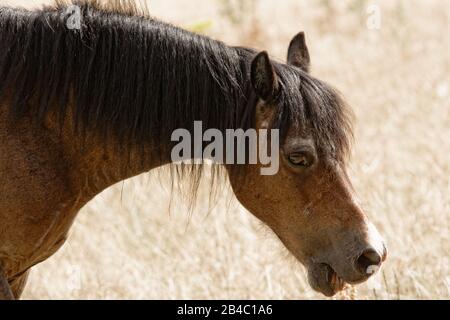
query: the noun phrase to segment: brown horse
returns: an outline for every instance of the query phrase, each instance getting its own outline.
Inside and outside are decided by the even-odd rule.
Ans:
[[[367,279],[386,258],[386,249],[378,233],[356,201],[345,167],[351,133],[346,106],[333,88],[309,75],[309,55],[302,32],[290,42],[287,64],[271,60],[266,52],[257,53],[251,49],[231,46],[152,19],[138,11],[132,3],[113,1],[107,6],[91,0],[80,0],[68,4],[58,1],[56,5],[33,11],[0,7],[0,299],[20,298],[30,269],[54,254],[63,243],[78,211],[101,191],[117,182],[172,162],[171,157],[171,132],[180,127],[192,132],[194,120],[202,121],[204,128],[230,129],[272,128],[280,131],[279,170],[275,175],[261,175],[262,163],[215,165],[213,171],[227,173],[235,195],[244,207],[270,227],[290,251],[308,270],[308,278],[312,288],[330,296],[341,290],[346,283],[359,283]],[[197,181],[203,166],[174,166],[176,173]]]

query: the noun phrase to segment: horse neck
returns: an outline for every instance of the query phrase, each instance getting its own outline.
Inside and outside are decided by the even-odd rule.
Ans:
[[[159,22],[138,17],[124,17],[118,14],[113,18],[101,12],[86,16],[83,23],[87,25],[90,31],[85,33],[74,32],[61,23],[59,15],[43,11],[34,13],[38,18],[32,15],[9,11],[2,20],[6,27],[2,29],[2,43],[7,49],[7,55],[0,55],[0,93],[6,89],[12,93],[10,110],[18,118],[28,113],[39,121],[47,119],[47,126],[56,139],[62,139],[61,143],[71,168],[71,178],[79,189],[93,195],[114,183],[152,169],[170,162],[171,134],[177,128],[190,128],[195,120],[202,120],[204,129],[213,128],[221,130],[245,127],[252,112],[245,108],[249,90],[248,72],[252,50],[230,47],[220,42]],[[23,19],[31,19],[42,32],[36,33],[30,31]],[[69,118],[69,113],[73,115],[71,121],[66,121],[61,135],[58,118]],[[92,131],[87,136],[81,137],[75,129],[80,126]],[[106,132],[114,132],[107,141],[100,138]],[[15,33],[28,41],[17,41]],[[35,53],[36,46],[42,48]]]
[[[46,126],[52,133],[55,138],[59,141],[68,164],[68,178],[77,198],[82,202],[87,202],[103,190],[116,183],[164,165],[170,163],[170,153],[164,154],[153,151],[152,153],[151,148],[143,148],[130,141],[118,141],[115,137],[110,137],[106,140],[95,132],[88,132],[81,136],[74,128],[73,122],[67,121],[61,131],[61,129],[55,118],[49,117],[46,122]]]
[[[70,115],[70,107],[62,132],[59,127],[58,118],[50,116],[47,124],[61,140],[70,163],[71,170],[70,178],[82,201],[88,201],[103,190],[116,183],[171,163],[171,154],[172,146],[169,134],[160,146],[143,141],[134,141],[129,138],[122,140],[113,135],[106,139],[93,130],[83,134],[77,132],[74,121]],[[240,116],[252,118],[249,113],[253,112],[251,106],[254,102],[254,94],[247,91],[249,98],[221,106],[228,109],[236,118],[236,124],[226,124],[232,128],[245,128],[246,124],[242,122]],[[208,122],[208,126],[203,128],[203,131],[211,127],[225,130],[224,123],[215,123]],[[211,119],[204,119],[196,117],[183,122],[192,124],[196,121],[207,121]],[[249,84],[244,84],[244,88]]]

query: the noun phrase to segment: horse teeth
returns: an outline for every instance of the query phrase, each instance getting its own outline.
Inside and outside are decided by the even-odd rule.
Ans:
[[[370,275],[376,273],[378,271],[379,267],[378,265],[371,265],[367,267],[366,272],[366,273]]]

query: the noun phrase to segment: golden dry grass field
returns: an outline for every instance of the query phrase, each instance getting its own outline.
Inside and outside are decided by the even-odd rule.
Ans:
[[[149,7],[154,16],[234,44],[245,45],[268,50],[275,58],[284,59],[289,41],[299,30],[305,30],[313,63],[312,74],[338,87],[355,112],[355,140],[350,170],[355,187],[370,217],[386,240],[390,256],[381,271],[367,283],[350,289],[334,298],[380,299],[450,299],[450,287],[450,1],[433,0],[429,1],[355,0],[348,1],[314,0],[257,0],[253,1],[199,0],[149,0]],[[292,258],[276,239],[274,235],[233,199],[229,204],[225,195],[208,214],[207,187],[202,188],[199,202],[191,216],[180,199],[176,195],[169,210],[170,190],[163,177],[154,172],[122,182],[100,194],[81,211],[66,244],[55,256],[33,269],[23,298],[28,299],[157,299],[232,299],[296,299],[325,298],[309,289],[303,267]],[[9,3],[31,6],[41,1],[10,1],[0,0],[1,4]],[[381,23],[377,26],[374,14],[379,9]]]

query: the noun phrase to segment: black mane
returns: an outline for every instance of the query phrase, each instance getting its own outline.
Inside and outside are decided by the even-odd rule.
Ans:
[[[109,9],[92,0],[76,0],[72,2],[82,8],[82,30],[71,30],[67,28],[66,4],[59,2],[55,6],[33,11],[0,7],[0,101],[8,98],[11,114],[18,118],[29,112],[40,122],[51,112],[56,112],[63,126],[66,117],[68,102],[72,102],[75,126],[81,133],[93,130],[104,136],[114,135],[120,139],[129,140],[137,144],[167,147],[173,130],[179,128],[191,128],[194,120],[203,120],[203,128],[251,128],[254,124],[256,98],[249,82],[249,72],[251,61],[255,54],[254,50],[227,46],[223,43],[156,20],[137,12],[132,5],[125,6],[123,1],[113,1]],[[338,95],[327,85],[296,68],[274,62],[282,90],[279,100],[275,127],[280,127],[282,136],[292,122],[310,127],[320,149],[340,159],[347,152],[350,129],[345,107]]]

